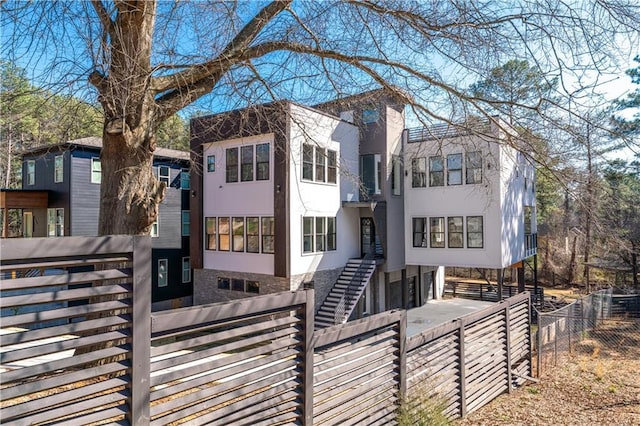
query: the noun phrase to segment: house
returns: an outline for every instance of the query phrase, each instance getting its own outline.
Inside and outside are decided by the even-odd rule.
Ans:
[[[95,236],[98,232],[99,201],[101,180],[100,153],[102,146],[101,138],[91,137],[33,149],[23,154],[22,190],[1,190],[0,195],[0,206],[4,209],[3,236],[42,237],[81,236]],[[189,250],[190,220],[189,208],[190,198],[189,153],[158,147],[154,154],[153,166],[158,179],[167,183],[166,199],[160,204],[158,218],[152,229],[152,298],[155,310],[191,304],[192,288],[192,279]],[[8,225],[8,219],[11,214],[20,218],[21,226],[11,232]]]
[[[536,224],[535,169],[532,163],[517,147],[517,138],[506,123],[495,117],[458,127],[447,124],[424,128],[406,130],[404,141],[404,159],[408,172],[405,177],[405,224],[404,233],[406,262],[410,265],[427,264],[488,269],[497,269],[499,278],[505,268],[517,268],[519,287],[524,290],[524,260],[536,255]]]

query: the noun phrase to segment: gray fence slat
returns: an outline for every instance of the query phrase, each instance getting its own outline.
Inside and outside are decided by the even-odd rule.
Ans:
[[[89,283],[95,281],[104,281],[116,279],[125,279],[131,277],[131,268],[124,268],[122,269],[115,269],[63,274],[57,275],[46,275],[44,276],[8,279],[3,280],[2,291],[21,289],[45,287],[63,285],[72,285],[85,283]]]
[[[129,263],[131,259],[126,256],[119,256],[115,257],[111,257],[81,258],[80,259],[66,260],[55,257],[45,260],[41,258],[34,258],[36,261],[28,263],[23,262],[18,264],[4,263],[7,259],[2,259],[2,263],[0,266],[0,272],[5,273],[11,273],[15,271],[29,270],[33,270],[37,269],[41,270],[52,269],[65,269],[73,267],[82,267],[99,265],[104,264],[112,264],[125,265]]]
[[[367,339],[362,342],[366,342],[366,346],[354,348],[354,350],[347,350],[343,349],[332,354],[333,356],[329,359],[327,359],[321,363],[323,364],[317,363],[313,373],[317,374],[321,371],[326,371],[337,366],[344,366],[355,362],[360,363],[364,363],[364,360],[372,358],[389,353],[393,353],[397,351],[397,341],[391,341],[387,342],[383,341],[378,341],[371,339]],[[318,356],[316,360],[321,359]]]
[[[349,339],[357,335],[370,333],[389,326],[397,325],[401,319],[403,313],[398,311],[389,311],[358,320],[351,321],[343,324],[314,331],[314,348],[320,348],[326,345]]]
[[[335,388],[323,391],[322,393],[315,395],[314,415],[317,416],[331,410],[336,403],[336,398],[340,399],[337,401],[350,401],[351,395],[345,392],[343,388],[336,386]],[[361,383],[360,386],[363,386],[367,388],[376,388],[390,384],[395,387],[396,381],[396,375],[390,371],[385,374],[377,376],[366,382]]]
[[[113,236],[93,237],[62,237],[53,239],[45,237],[41,238],[17,239],[2,239],[0,242],[0,249],[3,254],[2,262],[4,264],[10,261],[22,261],[26,259],[61,257],[85,257],[88,255],[102,254],[111,255],[118,253],[128,253],[133,251],[133,240],[131,236],[117,235]]]
[[[348,341],[344,341],[335,345],[330,345],[316,351],[314,358],[314,364],[316,369],[323,366],[327,362],[339,358],[342,354],[351,352],[360,349],[367,349],[372,344],[388,341],[391,339],[397,339],[397,332],[391,328],[380,330],[376,333],[359,335],[358,339]]]
[[[383,357],[377,357],[372,360],[365,363],[357,363],[334,368],[329,371],[322,371],[315,374],[318,384],[315,391],[316,395],[320,394],[325,387],[325,383],[329,383],[331,387],[336,386],[351,386],[352,381],[363,377],[372,371],[377,371],[386,367],[392,370],[395,369],[394,362],[396,355],[393,350]],[[338,384],[335,380],[339,380]]]
[[[344,396],[332,402],[332,409],[323,412],[315,417],[315,422],[320,423],[330,421],[334,424],[343,424],[356,414],[360,413],[366,407],[375,408],[379,408],[379,404],[386,408],[387,403],[380,404],[390,400],[396,399],[398,392],[396,386],[383,388],[374,388],[370,387],[363,393],[355,397]]]
[[[18,296],[13,296],[3,297],[3,307],[16,307],[57,302],[64,302],[85,299],[92,297],[123,294],[128,295],[131,290],[131,285],[123,284],[117,284],[113,285],[103,285],[96,287],[92,287],[69,290],[57,290],[52,292],[31,294]]]

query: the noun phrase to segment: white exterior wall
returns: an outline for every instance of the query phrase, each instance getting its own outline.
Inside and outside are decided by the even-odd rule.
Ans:
[[[207,217],[221,217],[274,216],[273,174],[274,170],[274,153],[273,134],[266,134],[257,136],[227,140],[203,145],[203,163],[201,164],[203,172],[203,220]],[[226,160],[226,149],[246,145],[252,145],[270,142],[270,180],[227,183],[225,166]],[[204,249],[206,246],[203,241],[203,269],[212,269],[274,275],[274,254],[251,253],[226,251],[211,251]],[[216,172],[207,172],[207,159],[209,155],[216,155]],[[206,224],[203,228],[203,239],[206,239]]]
[[[290,149],[290,244],[291,276],[321,270],[326,270],[344,267],[348,259],[359,255],[358,209],[342,208],[342,200],[357,201],[358,153],[359,133],[355,126],[310,109],[291,104]],[[302,143],[307,143],[336,151],[338,155],[338,176],[336,184],[310,182],[302,180]],[[304,216],[336,217],[336,250],[316,253],[303,253],[302,244],[302,221]]]

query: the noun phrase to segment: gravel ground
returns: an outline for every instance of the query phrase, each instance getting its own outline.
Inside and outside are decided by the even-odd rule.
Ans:
[[[622,352],[618,348],[606,349],[587,341],[582,351],[577,350],[575,355],[549,370],[541,377],[539,383],[530,384],[514,391],[511,395],[505,394],[465,418],[452,423],[457,426],[478,425],[610,425],[623,426],[640,425],[640,347],[635,345]]]

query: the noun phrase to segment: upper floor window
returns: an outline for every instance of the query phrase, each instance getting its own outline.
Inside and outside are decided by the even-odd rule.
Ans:
[[[262,246],[262,253],[274,253],[275,226],[275,222],[273,217],[262,217],[261,220]]]
[[[63,169],[64,165],[63,156],[61,155],[57,155],[54,159],[54,181],[55,183],[59,183],[63,182]]]
[[[360,156],[360,178],[362,183],[363,191],[365,195],[381,194],[382,192],[381,188],[382,178],[382,169],[381,154],[367,154]]]
[[[303,144],[302,151],[302,179],[311,181],[333,183],[337,183],[337,151],[315,146],[310,144]]]
[[[431,217],[430,220],[430,244],[432,248],[445,248],[445,230],[444,217]]]
[[[226,148],[226,183],[238,182],[238,147],[232,148]]]
[[[217,221],[215,217],[207,217],[205,220],[205,232],[206,230],[205,248],[207,250],[217,250]]]
[[[426,187],[426,158],[413,158],[412,161],[412,187]]]
[[[221,217],[217,218],[213,217],[205,217],[205,250],[211,250],[228,251],[252,253],[260,253],[260,244],[262,241],[262,253],[270,254],[274,253],[274,217]]]
[[[447,157],[447,185],[462,185],[462,153],[457,154],[449,154]]]
[[[101,160],[95,157],[91,159],[91,183],[96,183],[100,184],[101,182],[101,175],[102,177],[101,168]]]
[[[208,155],[207,158],[207,172],[215,172],[216,164],[216,159],[215,155]]]
[[[336,217],[303,217],[303,234],[302,239],[303,249],[303,253],[307,253],[328,251],[332,251],[336,250]]]
[[[413,247],[427,247],[427,219],[424,217],[413,218]]]
[[[472,152],[467,152],[466,155],[465,169],[466,175],[466,184],[476,184],[482,182],[482,153],[479,151]]]
[[[245,182],[254,180],[254,148],[253,144],[248,146],[241,146],[241,181]]]
[[[270,176],[270,146],[267,142],[263,144],[256,144],[256,180],[269,180]]]
[[[467,248],[483,248],[483,216],[467,216]]]
[[[429,158],[429,186],[444,186],[444,161],[442,156],[434,156]]]
[[[246,253],[259,253],[260,246],[259,227],[259,217],[246,217]]]
[[[158,180],[167,184],[168,186],[170,183],[170,168],[167,166],[159,166],[158,169]]]
[[[531,206],[524,206],[524,230],[525,234],[531,234],[532,232],[533,207]]]
[[[393,195],[401,195],[402,172],[401,167],[401,161],[400,156],[394,155],[392,158],[392,164],[391,189]]]
[[[240,147],[226,148],[226,182],[229,183],[241,181],[241,182],[260,181],[265,181],[270,179],[270,144],[268,143],[253,145],[245,145]],[[210,166],[214,169],[208,171],[215,171],[215,156],[210,163],[208,158],[208,167]]]
[[[363,124],[368,124],[377,122],[379,118],[379,112],[377,108],[372,108],[368,109],[364,109],[362,112],[362,120]]]
[[[35,160],[27,160],[26,163],[26,184],[29,185],[35,185]]]
[[[454,217],[448,217],[448,248],[464,248],[463,233],[463,216],[456,216]]]
[[[180,176],[180,183],[181,189],[186,190],[190,189],[190,173],[188,169],[182,169]]]
[[[188,210],[183,210],[181,213],[181,220],[182,236],[189,236],[190,234],[190,211]]]
[[[227,217],[219,217],[218,220],[218,250],[223,251],[230,251],[230,219]]]
[[[233,217],[232,219],[233,245],[232,250],[235,252],[244,252],[245,248],[244,239],[245,235],[244,234],[244,217]]]

